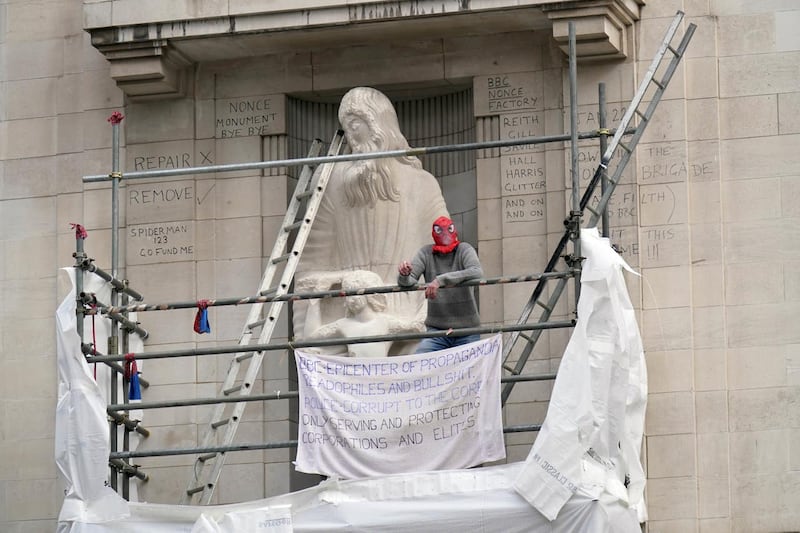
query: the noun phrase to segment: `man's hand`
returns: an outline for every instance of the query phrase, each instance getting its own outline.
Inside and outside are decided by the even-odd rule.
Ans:
[[[411,274],[412,272],[412,267],[409,261],[402,261],[399,266],[398,269],[399,274],[403,276],[407,276]]]
[[[440,286],[438,279],[434,278],[435,279],[426,286],[425,293],[426,298],[431,299],[435,299],[437,295],[438,289]]]

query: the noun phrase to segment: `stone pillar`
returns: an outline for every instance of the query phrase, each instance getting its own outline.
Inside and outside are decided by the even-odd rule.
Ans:
[[[518,145],[503,148],[482,150],[478,153],[479,232],[481,259],[487,276],[515,275],[542,271],[548,256],[546,154],[545,145]],[[501,74],[474,78],[475,112],[479,141],[539,137],[545,134],[545,117],[543,71]],[[484,322],[515,323],[534,288],[532,284],[514,284],[481,288],[481,314]],[[504,411],[505,425],[528,424],[537,419],[543,420],[551,385],[544,381],[541,385],[516,387]],[[525,459],[535,435],[525,433],[506,437],[508,461]],[[547,372],[550,368],[549,359],[532,357],[526,367],[525,372]],[[538,344],[547,347],[546,334]],[[519,353],[511,353],[510,362],[514,361]]]

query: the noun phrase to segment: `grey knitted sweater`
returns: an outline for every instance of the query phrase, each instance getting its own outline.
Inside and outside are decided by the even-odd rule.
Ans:
[[[423,246],[411,261],[412,271],[408,276],[398,275],[398,285],[408,287],[415,285],[422,276],[427,281],[437,278],[441,286],[454,286],[465,281],[483,278],[483,272],[476,251],[469,243],[461,242],[452,252],[445,254],[432,253],[432,245]],[[428,299],[426,325],[438,329],[476,327],[481,325],[475,295],[476,287],[459,287],[450,289],[440,289],[435,299]]]

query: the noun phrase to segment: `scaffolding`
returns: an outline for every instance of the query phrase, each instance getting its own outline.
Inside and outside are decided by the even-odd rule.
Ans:
[[[197,300],[155,303],[145,303],[142,295],[128,286],[128,281],[119,277],[119,189],[123,176],[119,164],[119,127],[123,117],[116,112],[109,120],[112,126],[112,171],[107,175],[84,176],[84,183],[111,182],[112,246],[110,273],[96,267],[84,250],[85,231],[79,226],[76,230],[75,268],[79,272],[94,273],[112,285],[111,302],[99,302],[95,295],[83,292],[82,275],[76,275],[78,329],[83,353],[88,363],[102,363],[112,368],[110,402],[107,408],[111,437],[110,472],[111,486],[117,491],[121,480],[123,497],[128,498],[130,477],[146,481],[149,476],[130,461],[135,458],[181,455],[215,456],[223,458],[226,452],[297,447],[297,440],[202,446],[174,449],[129,450],[129,434],[134,431],[146,438],[150,431],[128,415],[132,408],[125,393],[119,402],[120,377],[123,392],[131,385],[124,365],[125,361],[266,352],[347,344],[420,339],[433,336],[507,333],[503,354],[502,403],[506,403],[516,383],[554,380],[555,373],[524,374],[524,368],[542,331],[573,327],[575,319],[551,320],[551,316],[569,281],[573,280],[576,303],[579,294],[581,257],[578,239],[584,211],[590,211],[588,228],[601,223],[604,237],[609,235],[609,223],[606,208],[628,162],[644,132],[694,33],[695,25],[689,24],[677,47],[671,44],[684,15],[678,11],[665,35],[663,41],[617,128],[607,128],[605,86],[601,82],[598,92],[599,129],[587,132],[577,132],[577,78],[574,24],[569,25],[570,134],[498,140],[357,154],[332,154],[321,156],[311,153],[305,158],[131,172],[123,174],[125,180],[148,179],[223,172],[303,166],[312,169],[341,162],[563,142],[569,142],[571,150],[571,187],[570,210],[564,222],[565,230],[542,273],[488,278],[465,283],[460,286],[484,286],[528,282],[537,283],[516,324],[494,325],[432,333],[415,333],[283,342],[244,343],[228,346],[127,354],[129,335],[134,334],[145,340],[149,333],[127,317],[131,313],[164,311],[198,308]],[[274,304],[310,299],[339,298],[356,295],[390,293],[424,290],[423,286],[407,289],[395,285],[353,290],[289,292],[287,283],[284,291],[269,291],[262,287],[257,294],[203,301],[209,307]],[[145,410],[208,405],[241,404],[242,410],[247,402],[286,401],[298,398],[297,390],[273,394],[221,395],[212,397],[137,403],[134,409]],[[93,314],[107,316],[113,324],[106,354],[99,353],[93,344],[84,344],[83,318]],[[583,194],[578,166],[578,140],[599,139],[601,160]],[[540,423],[504,427],[504,433],[534,432],[540,429]],[[196,491],[202,493],[201,503],[208,503],[218,476]],[[510,363],[512,352],[520,339],[526,342],[515,364]],[[671,56],[659,79],[654,78],[668,52]],[[596,205],[589,205],[599,185],[601,197]],[[317,183],[320,178],[313,169],[307,179]],[[537,306],[543,310],[534,322],[530,318]],[[123,427],[123,444],[118,443],[118,425]],[[650,97],[645,111],[639,109],[647,93]],[[187,489],[183,502],[191,504],[191,489]],[[540,300],[549,287],[550,295],[546,302]],[[304,225],[300,221],[291,230],[296,231]],[[568,243],[572,243],[571,253],[564,253]],[[146,388],[150,383],[141,377],[141,385]],[[612,173],[609,168],[613,159],[617,164]],[[618,147],[622,148],[621,155],[614,159]]]

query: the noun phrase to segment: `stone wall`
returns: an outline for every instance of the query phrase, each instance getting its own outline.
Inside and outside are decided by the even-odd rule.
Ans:
[[[800,331],[792,322],[800,308],[800,243],[794,223],[800,218],[800,119],[798,9],[793,1],[687,1],[649,2],[628,38],[629,58],[579,64],[579,131],[597,129],[597,83],[606,83],[610,125],[619,120],[677,8],[699,28],[610,206],[611,237],[642,278],[628,277],[639,316],[648,363],[650,390],[646,427],[648,531],[774,531],[800,528],[800,370]],[[128,101],[114,83],[107,60],[92,47],[83,28],[111,15],[112,2],[87,2],[84,22],[80,0],[37,0],[0,2],[0,205],[0,300],[0,474],[0,523],[11,532],[53,531],[62,499],[53,457],[56,386],[54,310],[64,290],[57,268],[71,265],[75,239],[68,223],[81,222],[89,230],[86,249],[101,268],[110,265],[110,186],[81,183],[83,175],[108,173],[111,163],[109,114],[123,111],[123,168],[127,171],[231,163],[286,156],[284,95],[332,101],[353,85],[373,85],[400,99],[472,86],[477,139],[486,140],[564,133],[569,127],[566,60],[551,33],[538,31],[442,37],[310,49],[193,65],[187,95],[172,100]],[[151,302],[249,295],[257,284],[284,210],[290,179],[284,170],[197,175],[173,179],[122,181],[121,273]],[[540,271],[562,231],[571,191],[569,143],[477,151],[477,243],[487,277]],[[309,481],[293,478],[288,449],[230,454],[214,501],[230,502],[278,494]],[[238,336],[247,309],[211,309],[212,335],[200,337],[191,332],[193,310],[148,313],[139,318],[151,335],[148,351],[229,344]],[[214,395],[228,364],[223,356],[146,361],[147,400]],[[146,412],[150,448],[194,445],[210,411],[205,407]],[[140,461],[154,479],[140,490],[147,501],[175,503],[188,478],[192,455]],[[248,407],[237,441],[288,440],[293,426],[288,402]],[[481,288],[481,311],[486,322],[514,322],[533,287],[516,285]],[[504,414],[507,425],[542,421],[551,385],[542,382],[516,387]],[[569,333],[556,330],[542,337],[525,372],[555,371]],[[267,359],[255,391],[291,390],[289,356],[278,351]],[[579,176],[584,184],[598,161],[596,142],[580,141]],[[524,459],[534,434],[507,435],[509,460]],[[571,290],[557,307],[555,318],[571,317]],[[114,1],[120,18],[133,3]]]

